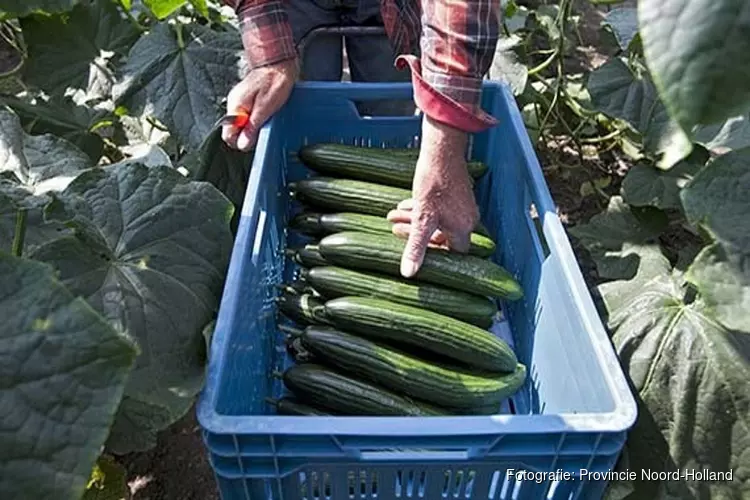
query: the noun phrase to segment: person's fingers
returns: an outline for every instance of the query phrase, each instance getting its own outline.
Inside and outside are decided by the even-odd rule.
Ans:
[[[240,131],[239,129],[230,125],[226,125],[222,127],[222,131],[221,136],[223,141],[231,148],[236,149],[237,145],[237,141]]]
[[[397,205],[397,209],[400,210],[409,211],[413,210],[414,202],[413,198],[409,198],[402,201]]]
[[[437,220],[429,214],[420,214],[420,216],[413,220],[405,248],[402,257],[400,268],[402,276],[409,278],[415,275],[419,270],[421,266],[432,235],[437,228]]]
[[[386,217],[389,222],[396,223],[410,223],[412,219],[413,212],[399,209],[396,209],[389,212]]]
[[[404,223],[401,222],[393,224],[392,229],[392,233],[397,236],[402,238],[407,239],[409,235],[411,230],[411,225],[408,223]]]
[[[250,127],[250,124],[240,131],[236,143],[236,148],[243,152],[248,152],[254,146],[257,141],[257,131],[253,131]]]
[[[468,253],[470,246],[470,239],[471,233],[466,231],[454,231],[448,235],[447,241],[450,248],[453,251],[461,253]]]
[[[411,231],[411,224],[407,223],[397,223],[392,226],[392,233],[401,238],[407,239]],[[441,230],[437,229],[433,233],[430,239],[430,245],[437,247],[446,247],[447,237]]]
[[[227,114],[231,115],[241,112],[245,113],[253,108],[257,90],[254,86],[245,81],[243,81],[232,89],[227,98]],[[222,127],[222,138],[228,145],[234,149],[243,149],[243,146],[247,146],[246,142],[249,138],[240,139],[244,129],[241,129],[231,124],[227,124]]]

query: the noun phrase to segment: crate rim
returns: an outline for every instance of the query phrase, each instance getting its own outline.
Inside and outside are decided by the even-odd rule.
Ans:
[[[635,424],[638,414],[636,401],[581,273],[567,235],[558,216],[534,149],[527,134],[520,134],[521,152],[528,165],[532,189],[539,202],[536,207],[548,245],[561,255],[562,272],[566,276],[574,302],[582,313],[587,335],[597,353],[601,369],[604,373],[615,410],[610,412],[474,416],[422,417],[326,417],[259,415],[225,415],[214,410],[218,394],[215,389],[224,367],[224,356],[209,356],[204,387],[199,396],[196,411],[198,422],[206,432],[217,435],[253,434],[368,436],[420,436],[575,433],[598,433],[615,434],[628,431]],[[331,91],[352,99],[374,93],[384,98],[407,98],[413,95],[412,83],[297,82],[292,93]],[[225,303],[227,298],[223,292],[219,312],[209,352],[223,351],[230,333],[225,326],[239,303]],[[510,87],[504,82],[483,80],[483,88],[498,91],[509,111],[513,129],[526,130]],[[248,202],[256,195],[250,188],[259,184],[263,154],[255,154],[241,215],[251,218],[252,208]],[[272,129],[280,118],[273,116],[260,130],[256,151],[266,151]],[[240,229],[235,240],[229,270],[242,267],[242,263],[235,260],[242,242]],[[224,292],[235,284],[228,271]]]

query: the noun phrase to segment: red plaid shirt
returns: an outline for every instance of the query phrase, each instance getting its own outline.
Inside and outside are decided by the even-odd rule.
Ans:
[[[386,30],[397,54],[396,63],[399,68],[410,67],[415,90],[415,102],[422,111],[432,118],[469,132],[477,132],[494,125],[496,120],[482,111],[479,104],[482,80],[492,61],[499,34],[500,12],[500,0],[381,0],[381,10]],[[237,11],[241,26],[243,41],[250,67],[254,68],[297,57],[291,28],[288,21],[283,0],[222,0]]]

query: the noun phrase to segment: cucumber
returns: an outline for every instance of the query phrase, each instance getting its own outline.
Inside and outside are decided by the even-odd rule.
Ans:
[[[310,212],[306,212],[296,217],[292,222],[294,228],[312,236],[318,236],[347,231],[355,231],[373,234],[391,234],[393,224],[384,217],[355,213],[346,212],[323,214],[318,214]],[[470,235],[470,246],[469,253],[481,257],[489,257],[496,251],[496,243],[489,237],[475,232]]]
[[[476,256],[460,254],[432,248],[428,248],[421,268],[413,279],[479,295],[503,298],[509,300],[517,300],[523,297],[523,291],[518,282],[502,267],[490,261]],[[348,231],[325,236],[318,244],[318,248],[323,258],[332,264],[342,267],[373,271],[400,277],[400,264],[406,241],[394,235],[374,234]]]
[[[321,294],[330,299],[346,296],[361,296],[387,300],[397,303],[422,308],[450,316],[486,329],[492,324],[497,308],[493,302],[486,298],[447,288],[368,272],[352,270],[334,266],[320,266],[303,272],[302,278]]]
[[[303,247],[292,250],[288,252],[294,262],[303,267],[310,268],[317,266],[324,266],[329,264],[320,254],[318,245],[314,244],[308,244]]]
[[[289,228],[299,231],[311,236],[319,236],[325,234],[323,228],[321,227],[319,218],[320,214],[312,212],[303,212],[293,217],[289,224]]]
[[[491,372],[511,372],[515,370],[518,363],[517,357],[507,343],[485,330],[467,323],[438,313],[379,299],[349,296],[330,300],[325,303],[326,316],[335,327],[377,340],[414,346],[443,356],[447,358],[474,368]]]
[[[278,298],[278,303],[279,311],[291,320],[303,325],[312,324],[328,324],[327,318],[326,320],[324,302],[318,298],[310,294],[303,294],[299,295],[287,292],[282,292]]]
[[[277,414],[282,415],[315,416],[329,416],[332,414],[301,402],[292,397],[285,397],[278,400],[267,399],[268,402],[276,408]]]
[[[355,180],[330,178],[326,177],[317,177],[290,184],[290,188],[298,200],[321,209],[352,212],[382,216],[384,217],[402,201],[411,197],[410,190]]]
[[[320,143],[302,147],[298,154],[303,163],[320,174],[359,180],[408,189],[412,187],[413,178],[420,149],[393,148],[395,149],[372,148],[332,143]],[[471,177],[478,178],[487,171],[487,166],[480,162],[467,162],[467,168]]]
[[[294,365],[283,373],[283,380],[285,385],[296,397],[310,405],[329,408],[337,413],[348,415],[387,416],[433,416],[446,415],[446,412],[428,404],[414,401],[378,386],[351,376],[345,375],[324,366],[313,364]]]
[[[304,346],[300,337],[289,336],[286,340],[285,344],[287,352],[294,361],[296,363],[306,363],[315,362],[315,356]]]
[[[325,363],[378,384],[393,391],[443,407],[468,409],[491,405],[499,406],[500,402],[516,392],[524,383],[526,376],[526,367],[519,362],[512,373],[500,376],[485,376],[473,374],[463,370],[431,363],[386,346],[328,327],[313,327],[307,327],[301,337],[303,345]]]

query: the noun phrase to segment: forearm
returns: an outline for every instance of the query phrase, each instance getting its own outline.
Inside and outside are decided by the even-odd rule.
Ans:
[[[239,19],[242,38],[249,69],[272,65],[286,60],[295,59],[297,55],[291,27],[289,23],[283,0],[223,0],[224,3],[234,8]]]
[[[455,168],[465,168],[465,155],[468,143],[468,133],[464,131],[437,121],[425,114],[422,121],[422,133],[420,147],[420,154],[430,161],[434,169],[441,170]]]

